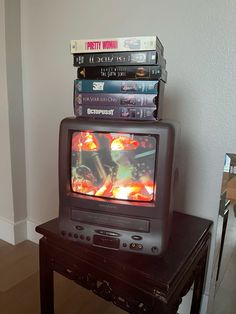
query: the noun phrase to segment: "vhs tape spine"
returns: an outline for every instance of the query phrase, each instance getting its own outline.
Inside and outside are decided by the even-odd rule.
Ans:
[[[73,55],[73,64],[75,67],[82,66],[100,66],[123,65],[161,65],[165,70],[166,63],[165,59],[156,51],[141,51],[139,52],[117,52],[111,53],[113,52],[107,53],[82,53]]]
[[[130,120],[159,120],[159,115],[158,117],[157,109],[154,107],[135,107],[131,108],[127,107],[107,106],[107,108],[101,108],[98,106],[80,105],[75,107],[74,112],[75,116],[89,118],[112,119],[117,120],[115,119]]]
[[[80,53],[97,52],[103,52],[126,51],[150,50],[156,50],[163,54],[163,47],[160,41],[157,36],[139,36],[141,37],[115,38],[101,39],[71,40],[70,49],[72,54]]]
[[[167,80],[167,71],[162,68],[162,67],[158,65],[152,66],[93,66],[95,67],[87,66],[88,67],[79,66],[77,69],[77,79],[87,79],[117,80],[163,80],[165,83]]]
[[[96,105],[101,107],[99,108],[103,108],[107,106],[111,106],[111,105],[119,107],[120,106],[128,107],[137,106],[144,107],[142,106],[150,107],[154,106],[153,107],[157,106],[158,99],[157,94],[158,93],[152,94],[112,94],[102,93],[104,94],[98,93],[80,93],[75,90],[74,97],[74,105],[75,107],[81,105]]]
[[[128,81],[108,80],[80,80],[78,79],[74,81],[75,94],[76,93],[94,93],[92,92],[99,93],[133,93],[142,94],[140,93],[149,94],[153,94],[158,92],[158,86],[159,82],[157,81],[131,81],[133,80]]]

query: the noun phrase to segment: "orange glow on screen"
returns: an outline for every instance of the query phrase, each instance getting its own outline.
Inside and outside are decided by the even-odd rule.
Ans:
[[[92,133],[88,131],[86,132],[81,132],[72,138],[72,150],[77,151],[81,150],[86,151],[97,151],[99,148],[99,144],[93,133]]]

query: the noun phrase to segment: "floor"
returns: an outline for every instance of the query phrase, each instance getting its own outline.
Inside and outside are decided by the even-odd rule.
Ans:
[[[38,245],[29,241],[26,241],[14,246],[0,240],[0,314],[40,314],[39,289],[39,284]],[[54,279],[55,295],[55,314],[92,314],[96,313],[109,314],[122,314],[127,313],[112,304],[99,298],[91,292],[85,289],[80,287],[71,281],[55,273]],[[212,314],[236,314],[236,220],[231,209],[226,235],[220,275],[217,284],[216,289],[214,309]],[[221,227],[221,221],[219,218],[219,231]]]
[[[0,314],[40,314],[39,289],[39,284],[38,245],[29,241],[25,241],[15,246],[8,244],[0,239]],[[73,282],[56,273],[55,272],[54,279],[55,314],[93,314],[97,313],[108,314],[122,314],[126,313],[112,304],[98,297],[91,292],[85,289],[80,287]]]

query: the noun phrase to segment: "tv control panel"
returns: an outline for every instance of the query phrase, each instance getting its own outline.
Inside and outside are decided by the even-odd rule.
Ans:
[[[60,231],[63,238],[74,241],[79,243],[84,244],[100,247],[112,250],[119,250],[129,252],[133,252],[151,255],[158,255],[161,253],[162,249],[161,237],[156,234],[155,238],[148,232],[130,231],[124,230],[120,230],[103,227],[96,227],[96,226],[84,223],[79,223],[72,221],[67,224],[65,222],[60,224]]]

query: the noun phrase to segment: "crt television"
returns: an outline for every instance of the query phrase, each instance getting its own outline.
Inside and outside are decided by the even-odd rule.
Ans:
[[[164,251],[167,245],[169,236],[173,206],[173,195],[176,175],[175,154],[176,128],[174,123],[162,120],[158,121],[119,121],[91,120],[79,118],[65,118],[60,124],[59,145],[59,222],[61,235],[66,238],[81,243],[113,250],[118,250],[153,255],[159,255]]]

